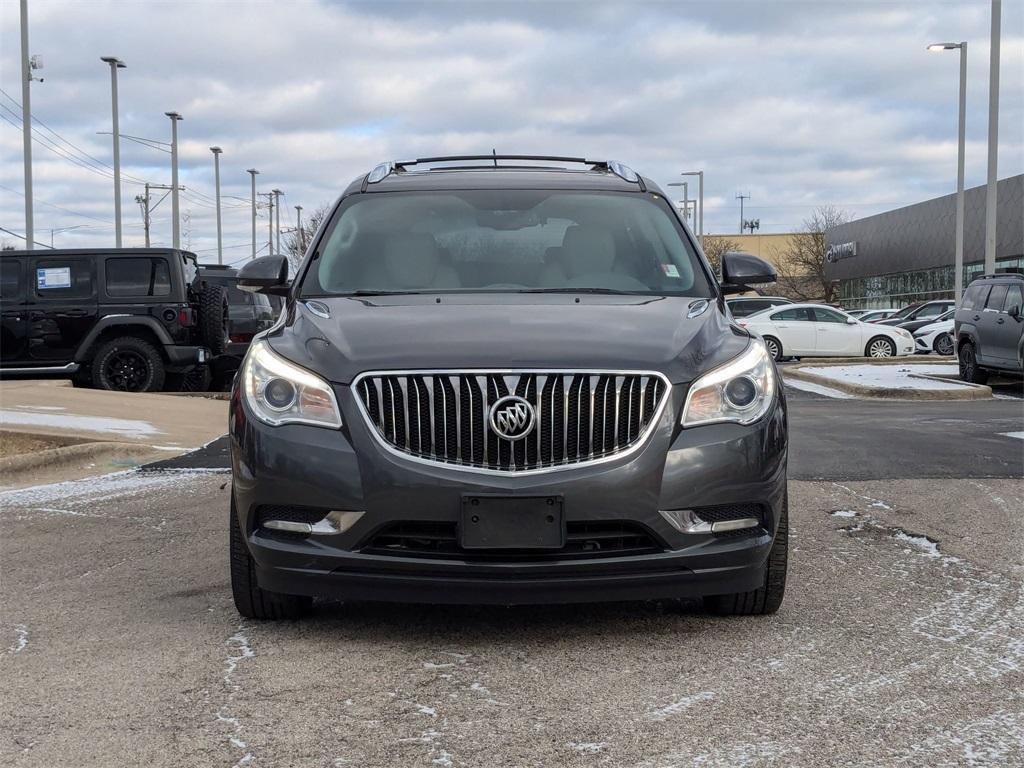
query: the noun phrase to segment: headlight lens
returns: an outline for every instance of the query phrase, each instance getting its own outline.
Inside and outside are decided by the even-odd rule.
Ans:
[[[687,427],[722,422],[736,422],[742,424],[750,424],[763,416],[769,409],[775,397],[775,369],[763,343],[760,339],[754,339],[748,349],[734,360],[698,378],[690,388],[682,414],[682,426]]]
[[[243,366],[242,381],[246,401],[257,418],[267,424],[274,426],[290,423],[302,423],[339,429],[342,424],[340,413],[333,390],[326,382],[312,373],[285,360],[272,352],[265,340],[256,340],[251,345]]]

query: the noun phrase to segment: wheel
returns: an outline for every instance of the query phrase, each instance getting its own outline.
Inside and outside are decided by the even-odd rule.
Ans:
[[[185,373],[169,374],[167,382],[169,390],[185,392],[209,392],[212,379],[212,374],[208,365],[198,365]]]
[[[959,369],[959,373],[961,380],[971,383],[980,384],[986,383],[988,379],[988,372],[980,368],[977,363],[974,345],[970,342],[965,342],[961,344],[958,355]]]
[[[770,336],[764,336],[764,342],[768,352],[773,359],[778,362],[782,360],[782,346],[780,341],[774,337]]]
[[[229,549],[230,573],[234,602],[239,614],[246,618],[266,620],[297,619],[307,614],[311,608],[313,598],[306,596],[296,596],[277,593],[262,589],[257,585],[254,570],[254,562],[240,529],[233,494],[230,506],[229,536],[230,540]]]
[[[704,597],[705,610],[718,615],[762,615],[775,613],[782,604],[785,591],[788,555],[788,494],[784,501],[775,538],[768,557],[764,586],[752,591]]]
[[[953,355],[954,351],[953,341],[951,335],[947,333],[944,333],[937,336],[933,343],[933,349],[938,355],[947,356]]]
[[[95,388],[100,389],[135,392],[159,391],[162,387],[165,379],[165,368],[163,360],[155,346],[143,339],[135,337],[120,337],[104,343],[97,351],[92,361],[92,383]]]
[[[228,323],[229,313],[228,308],[227,293],[224,287],[219,285],[207,284],[199,296],[199,327],[203,343],[208,347],[212,355],[217,356],[224,353],[229,342],[228,333]]]
[[[865,351],[865,356],[873,358],[887,358],[896,356],[897,350],[895,343],[892,340],[885,337],[880,336],[872,339],[868,342]]]

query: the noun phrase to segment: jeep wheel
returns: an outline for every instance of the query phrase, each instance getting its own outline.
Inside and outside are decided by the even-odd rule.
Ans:
[[[92,378],[93,386],[99,389],[133,392],[159,391],[162,387],[165,379],[165,366],[160,354],[155,347],[146,340],[135,337],[121,337],[104,343],[96,352],[92,365]]]
[[[880,336],[872,339],[868,342],[865,351],[865,356],[873,358],[884,358],[895,357],[897,352],[895,343],[891,340],[885,337]]]
[[[978,367],[974,345],[969,342],[964,342],[960,347],[958,355],[959,369],[959,373],[961,380],[971,383],[980,384],[985,384],[988,379],[988,372]]]
[[[225,352],[229,340],[228,333],[228,325],[229,315],[227,293],[224,287],[219,285],[207,284],[199,297],[199,327],[203,344],[208,348],[213,356],[218,356]]]
[[[785,591],[788,556],[788,496],[784,501],[775,538],[768,556],[764,585],[753,591],[704,597],[705,610],[718,615],[764,615],[776,612],[782,603]]]
[[[312,597],[280,594],[260,588],[257,584],[254,571],[254,562],[239,526],[233,494],[230,506],[229,536],[230,540],[229,550],[230,572],[234,603],[240,615],[246,618],[270,620],[281,619],[297,619],[311,611]]]
[[[954,352],[954,348],[951,335],[947,333],[943,333],[936,337],[933,343],[933,349],[938,355],[947,356],[952,356]]]

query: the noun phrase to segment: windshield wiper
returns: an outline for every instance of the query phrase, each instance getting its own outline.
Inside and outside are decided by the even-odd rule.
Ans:
[[[362,289],[337,295],[343,296],[355,296],[359,297],[366,296],[408,295],[422,294],[427,292],[419,290],[383,290]]]
[[[564,293],[573,294],[578,293],[622,295],[661,295],[645,291],[634,291],[618,289],[594,287],[582,287],[580,288],[536,288],[520,289],[515,292],[522,293]]]

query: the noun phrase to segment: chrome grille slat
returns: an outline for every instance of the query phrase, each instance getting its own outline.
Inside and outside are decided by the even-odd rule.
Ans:
[[[652,432],[666,404],[670,390],[662,375],[650,372],[612,371],[410,371],[361,374],[353,384],[354,397],[375,438],[391,451],[420,460],[459,468],[505,474],[549,470],[609,459],[638,447]],[[498,436],[490,426],[490,407],[500,398],[510,395],[522,397],[535,408],[535,432],[518,441]]]

